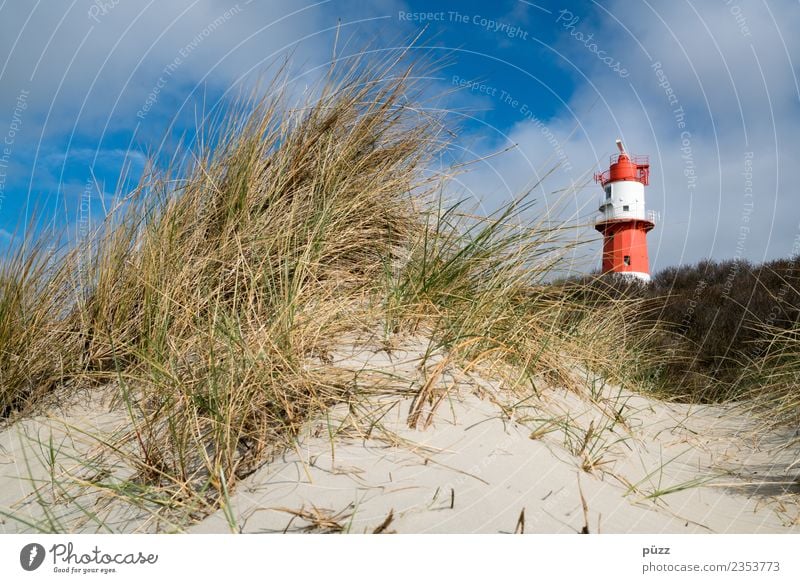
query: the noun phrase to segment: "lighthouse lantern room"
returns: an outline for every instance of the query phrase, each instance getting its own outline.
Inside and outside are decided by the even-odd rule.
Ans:
[[[595,181],[603,186],[604,194],[601,199],[599,210],[601,214],[594,227],[604,236],[602,266],[602,273],[614,272],[645,281],[650,281],[646,235],[655,225],[655,213],[647,213],[645,206],[644,188],[649,182],[649,157],[628,155],[620,139],[616,141],[619,153],[611,156],[609,169],[595,175]]]

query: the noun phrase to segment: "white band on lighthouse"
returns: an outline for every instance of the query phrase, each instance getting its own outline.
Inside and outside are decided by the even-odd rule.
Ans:
[[[640,281],[649,283],[651,281],[651,277],[649,273],[639,272],[635,272],[631,271],[629,272],[615,272],[616,276],[640,280]]]

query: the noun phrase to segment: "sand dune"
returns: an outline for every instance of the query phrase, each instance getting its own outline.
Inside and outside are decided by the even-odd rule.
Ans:
[[[797,447],[787,449],[788,433],[756,431],[757,421],[731,406],[695,406],[668,404],[621,390],[596,378],[587,380],[584,394],[542,382],[539,395],[522,399],[493,378],[490,371],[466,372],[440,353],[429,354],[424,338],[410,338],[392,349],[362,338],[343,342],[331,356],[338,367],[393,379],[386,387],[358,393],[349,404],[338,405],[306,425],[294,447],[282,452],[241,482],[223,509],[188,527],[188,532],[398,532],[653,533],[714,532],[721,533],[800,532],[800,489]],[[127,416],[112,406],[109,388],[72,405],[10,425],[0,433],[0,507],[7,515],[0,526],[5,533],[55,528],[70,531],[182,531],[187,525],[154,519],[152,509],[133,504],[118,492],[96,486],[132,475],[134,469],[109,462],[106,443],[123,443]],[[427,386],[430,398],[423,403],[401,389]],[[103,482],[92,471],[109,476]]]

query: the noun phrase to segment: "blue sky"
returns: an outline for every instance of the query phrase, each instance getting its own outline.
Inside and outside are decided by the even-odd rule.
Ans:
[[[0,249],[35,209],[50,226],[76,234],[101,217],[115,194],[135,181],[149,156],[164,163],[203,116],[290,54],[295,91],[300,93],[330,58],[338,22],[343,52],[396,46],[421,33],[416,51],[447,62],[428,83],[435,98],[431,106],[449,109],[461,129],[450,160],[483,158],[512,146],[505,154],[489,157],[452,183],[453,196],[470,197],[488,211],[535,183],[555,164],[559,167],[535,188],[541,211],[576,224],[569,236],[585,242],[575,267],[588,270],[600,263],[599,239],[589,226],[601,190],[590,181],[591,173],[604,168],[619,136],[633,153],[650,154],[652,183],[647,190],[647,205],[662,217],[649,238],[653,269],[704,259],[742,257],[756,261],[800,253],[800,195],[792,172],[800,153],[800,91],[798,80],[800,5],[795,1],[671,1],[535,2],[500,0],[495,2],[295,1],[180,0],[171,2],[119,0],[76,0],[69,2],[3,2],[0,11]]]

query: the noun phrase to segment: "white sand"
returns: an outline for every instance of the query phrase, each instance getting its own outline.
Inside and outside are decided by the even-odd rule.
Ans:
[[[118,502],[112,495],[85,484],[109,473],[121,478],[133,475],[132,469],[109,461],[106,446],[98,440],[113,442],[130,429],[126,411],[111,406],[112,387],[103,390],[73,394],[71,402],[52,408],[49,413],[18,421],[0,432],[0,532],[27,532],[43,530],[61,532],[104,532],[124,530],[129,526],[145,525],[147,514]],[[98,519],[107,524],[104,528],[99,527]]]
[[[669,405],[606,386],[592,397],[554,388],[543,390],[541,396],[519,404],[499,383],[473,373],[466,374],[437,354],[423,359],[427,346],[421,339],[410,339],[389,354],[372,343],[346,342],[334,354],[335,364],[349,369],[377,371],[407,379],[415,391],[430,378],[435,399],[442,397],[426,429],[421,428],[431,409],[426,407],[416,430],[407,426],[412,399],[392,393],[377,394],[333,409],[307,425],[294,448],[275,458],[242,482],[229,500],[233,526],[222,510],[190,528],[190,532],[267,532],[326,531],[371,532],[383,524],[386,532],[496,533],[501,532],[576,533],[587,525],[590,533],[800,532],[800,467],[791,464],[800,457],[800,447],[781,448],[788,436],[775,431],[754,442],[756,422],[730,407]],[[58,472],[68,471],[70,454],[84,461],[98,446],[80,435],[78,428],[92,426],[107,433],[124,424],[122,415],[104,412],[108,404],[97,403],[65,412],[72,427],[40,417],[19,422],[0,433],[0,509],[41,519],[41,500],[31,497],[32,483],[19,476],[35,476],[47,487],[51,470],[39,446],[20,436],[36,434],[46,443],[52,433],[60,447]],[[89,491],[76,502],[47,497],[50,512],[67,516],[62,522],[68,530],[97,530],[96,523],[81,517],[82,508],[98,509],[115,530],[152,530],[169,528],[146,520],[146,515]],[[6,518],[0,528],[5,531],[32,530],[31,526]],[[616,410],[626,424],[611,422]]]

